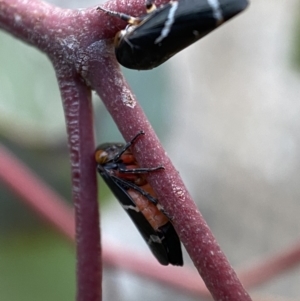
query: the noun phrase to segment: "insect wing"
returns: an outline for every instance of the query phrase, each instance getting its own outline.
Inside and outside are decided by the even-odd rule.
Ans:
[[[109,173],[103,166],[99,164],[98,166],[98,170],[100,174],[106,183],[110,188],[115,196],[126,211],[130,217],[144,239],[148,245],[150,249],[159,262],[163,265],[174,264],[168,258],[168,253],[165,244],[163,243],[165,238],[164,232],[167,236],[168,232],[172,235],[172,231],[166,231],[162,232],[155,231],[141,212],[135,210],[136,206],[132,199],[127,190],[122,183],[118,178],[111,175]],[[176,235],[177,239],[180,244],[177,234]],[[181,247],[179,244],[180,250],[181,252]]]
[[[182,252],[181,248],[181,244],[177,234],[173,226],[169,221],[168,223],[161,227],[160,226],[160,230],[164,233],[164,238],[163,243],[165,247],[168,251],[168,260],[170,264],[175,265],[182,266],[183,264]]]
[[[119,62],[124,66],[132,69],[145,70],[154,68],[163,63],[178,52],[200,39],[226,21],[245,9],[248,3],[248,0],[182,0],[178,1],[172,1],[146,16],[144,21],[127,35],[116,49],[116,55]]]

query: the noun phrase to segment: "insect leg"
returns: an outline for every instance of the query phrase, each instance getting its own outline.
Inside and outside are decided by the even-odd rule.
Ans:
[[[120,167],[118,170],[120,173],[129,174],[146,174],[154,171],[163,170],[165,169],[164,166],[161,165],[156,167],[150,168],[137,168],[129,169]]]
[[[150,194],[144,190],[140,187],[135,184],[128,181],[126,181],[118,177],[112,176],[111,176],[115,182],[119,183],[119,185],[120,185],[126,189],[130,189],[129,188],[133,189],[138,192],[145,197],[151,202],[156,205],[157,205],[158,202],[156,198],[155,198]]]
[[[113,161],[116,162],[119,160],[122,155],[127,149],[131,147],[131,145],[135,143],[135,142],[138,138],[141,135],[145,135],[145,132],[141,130],[142,131],[140,131],[133,137],[131,141],[127,142],[117,155],[114,157]]]
[[[129,15],[122,13],[114,11],[107,10],[102,7],[97,7],[97,8],[98,11],[102,11],[107,14],[111,16],[116,17],[123,20],[132,25],[137,25],[141,22],[143,18],[135,17],[133,17]]]

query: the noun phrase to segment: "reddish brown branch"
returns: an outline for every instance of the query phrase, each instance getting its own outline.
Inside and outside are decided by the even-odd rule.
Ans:
[[[35,0],[27,1],[0,0],[0,26],[16,36],[44,51],[50,58],[56,70],[64,105],[71,158],[74,202],[76,213],[76,226],[78,265],[78,300],[100,300],[100,257],[97,197],[93,156],[94,146],[89,84],[98,92],[126,140],[130,139],[141,129],[146,132],[146,136],[138,141],[134,149],[136,157],[142,166],[156,166],[163,164],[166,170],[149,176],[149,181],[155,190],[161,203],[172,219],[179,236],[186,248],[205,283],[215,300],[250,300],[208,227],[196,207],[177,172],[166,155],[147,119],[123,77],[114,56],[111,42],[99,39],[111,37],[123,26],[121,22],[98,12],[95,8],[83,10],[63,10]],[[141,12],[144,5],[144,0],[132,1],[130,7],[124,2],[115,0],[109,3],[110,9],[119,10],[135,15]]]
[[[294,268],[300,264],[300,242],[295,243],[295,244],[288,247],[277,254],[270,257],[264,258],[255,263],[241,269],[239,273],[241,280],[245,286],[249,288],[258,286],[283,273],[290,269]]]
[[[101,48],[98,44],[94,50],[92,60],[93,64],[89,65],[89,80],[98,92],[122,133],[128,142],[139,130],[144,130],[146,134],[144,138],[139,140],[135,145],[135,154],[141,166],[158,166],[162,163],[166,171],[149,176],[149,181],[159,197],[160,202],[164,207],[169,216],[173,219],[176,230],[181,240],[185,246],[194,263],[215,300],[222,300],[226,298],[229,300],[250,300],[250,298],[243,288],[208,227],[186,189],[177,171],[173,166],[167,156],[134,96],[130,91],[113,57],[109,51],[105,58],[97,59],[100,56],[94,54]],[[100,72],[102,76],[101,80],[94,80],[99,78]],[[109,82],[105,80],[111,78]]]
[[[79,271],[77,277],[77,296],[78,300],[101,300],[101,275],[102,267],[101,263],[100,240],[99,211],[97,199],[97,193],[94,154],[95,147],[94,142],[93,121],[90,90],[79,79],[67,79],[59,77],[60,86],[62,97],[64,101],[65,117],[66,117],[71,158],[73,197],[75,209],[77,260],[77,271]]]
[[[75,236],[74,217],[73,211],[66,205],[59,195],[58,195],[46,185],[30,170],[21,162],[8,151],[5,147],[0,145],[0,179],[28,206],[39,216],[46,221],[69,239],[73,241]]]

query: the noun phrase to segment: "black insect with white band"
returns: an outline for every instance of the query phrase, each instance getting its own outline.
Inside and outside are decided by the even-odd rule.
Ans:
[[[222,24],[242,11],[248,6],[248,0],[187,0],[171,1],[166,4],[156,8],[152,0],[147,0],[146,5],[147,14],[140,17],[134,17],[121,13],[107,10],[98,6],[98,10],[102,11],[111,16],[117,17],[128,22],[128,26],[117,34],[115,40],[115,51],[118,62],[125,67],[130,69],[145,70],[152,69],[160,65],[177,53],[206,35]]]
[[[181,246],[178,236],[171,222],[158,203],[155,193],[147,181],[146,174],[165,169],[161,166],[150,168],[143,168],[139,167],[131,150],[132,144],[145,132],[141,131],[127,144],[117,143],[106,143],[99,146],[95,153],[95,157],[97,164],[97,170],[134,223],[156,258],[163,265],[171,264],[181,266],[183,265]]]

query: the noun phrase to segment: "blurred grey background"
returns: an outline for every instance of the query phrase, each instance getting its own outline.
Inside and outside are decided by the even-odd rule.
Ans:
[[[194,46],[177,55],[167,67],[170,72],[169,90],[174,111],[171,135],[166,140],[166,146],[170,155],[185,181],[199,207],[231,262],[236,267],[264,257],[269,258],[270,254],[286,247],[299,239],[300,153],[300,78],[295,59],[296,36],[299,32],[299,19],[300,5],[299,1],[264,1],[251,1],[251,5],[247,11]],[[273,281],[261,289],[264,293],[294,297],[299,296],[300,268]]]
[[[300,224],[298,215],[299,209],[300,122],[297,118],[300,112],[300,20],[300,2],[295,0],[278,1],[262,0],[252,0],[249,9],[203,39],[177,55],[161,67],[149,72],[141,72],[124,70],[126,77],[198,206],[232,264],[237,268],[281,250],[299,239]],[[71,203],[70,172],[62,107],[54,73],[50,64],[44,55],[14,39],[5,33],[0,31],[0,140]],[[0,291],[0,300],[32,300],[33,295],[38,300],[74,300],[74,249],[37,218],[0,182]],[[123,272],[106,271],[104,283],[105,300],[170,300],[176,298],[190,298]],[[106,201],[102,205],[102,217],[103,235],[120,243],[129,241],[149,255],[149,251],[131,222],[113,197],[101,185],[100,189]],[[300,269],[296,269],[250,292],[256,295],[282,299],[296,299],[299,294]],[[98,142],[123,140],[100,100],[95,96],[95,127]],[[94,2],[72,2],[55,3],[64,7],[85,7],[98,4]],[[185,256],[186,265],[192,265]]]

